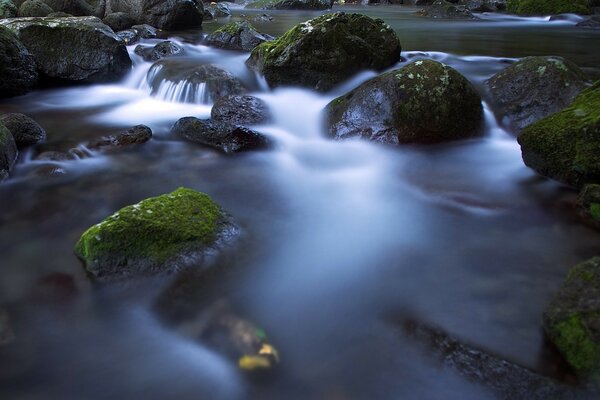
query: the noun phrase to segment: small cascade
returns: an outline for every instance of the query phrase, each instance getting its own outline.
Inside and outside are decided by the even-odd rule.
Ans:
[[[181,102],[199,104],[209,104],[213,101],[207,89],[207,84],[204,82],[198,83],[182,81],[176,82],[164,80],[151,91],[152,96],[161,100],[172,102]]]

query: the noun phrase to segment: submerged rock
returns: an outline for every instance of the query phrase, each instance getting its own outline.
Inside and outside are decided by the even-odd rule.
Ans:
[[[256,1],[252,1],[245,6],[245,8],[252,9],[267,9],[290,10],[324,10],[332,8],[334,0],[260,0]]]
[[[138,24],[148,24],[159,29],[166,30],[175,30],[201,27],[203,17],[203,5],[202,1],[196,0],[106,0],[106,15],[116,12],[123,12],[129,15]]]
[[[415,61],[400,69],[385,73],[366,82],[350,92],[330,102],[325,109],[329,136],[338,139],[358,137],[391,144],[410,143],[432,143],[473,137],[482,133],[483,113],[480,96],[470,82],[454,69],[444,64],[431,60]]]
[[[131,69],[131,62],[125,46],[109,27],[105,25],[96,17],[72,17],[68,18],[21,18],[6,20],[2,22],[5,26],[15,32],[20,40],[34,57],[41,73],[49,78],[73,82],[100,82],[113,80],[122,77]]]
[[[124,132],[114,135],[106,136],[88,143],[86,147],[91,150],[111,150],[129,146],[132,145],[145,143],[152,138],[152,132],[150,128],[144,125],[137,125]]]
[[[600,185],[596,184],[590,184],[585,186],[584,186],[577,199],[577,212],[584,223],[596,229],[600,229]]]
[[[589,14],[590,10],[588,6],[588,0],[507,0],[507,10],[508,12],[520,15],[552,15],[568,13]]]
[[[7,18],[13,18],[17,16],[18,9],[14,3],[10,0],[0,0],[0,19]]]
[[[157,44],[153,47],[139,45],[135,48],[134,52],[142,57],[146,61],[156,61],[160,59],[172,56],[184,54],[184,49],[175,43],[168,41],[164,41]]]
[[[232,95],[222,97],[215,102],[211,110],[211,119],[216,121],[225,122],[238,125],[248,125],[265,123],[269,121],[270,115],[267,105],[260,99],[253,96],[245,95]]]
[[[308,87],[323,91],[328,90],[362,70],[368,69],[381,70],[395,64],[400,59],[400,43],[394,31],[380,19],[375,19],[359,14],[334,13],[321,16],[296,26],[277,39],[261,44],[254,49],[246,63],[251,68],[263,74],[268,84],[272,87],[286,85],[295,85]]]
[[[459,5],[446,1],[438,0],[428,7],[417,12],[417,15],[438,19],[477,19],[465,5]]]
[[[171,134],[176,135],[195,143],[214,148],[227,154],[253,150],[260,150],[270,148],[270,141],[263,135],[250,129],[229,123],[209,120],[203,120],[193,117],[185,117],[178,120],[171,129]]]
[[[545,310],[543,320],[544,330],[546,334],[572,368],[579,376],[600,386],[600,257],[595,257],[587,261],[572,267],[565,281],[556,296]]]
[[[173,192],[144,200],[137,204],[125,207],[98,224],[91,227],[83,234],[75,247],[75,253],[84,262],[86,270],[94,279],[107,281],[155,275],[161,273],[168,273],[194,266],[201,266],[208,254],[213,252],[235,233],[235,228],[229,218],[217,204],[207,195],[188,188],[179,188]]]
[[[515,63],[491,77],[486,83],[493,101],[499,110],[501,116],[507,119],[513,129],[518,132],[528,125],[562,109],[572,102],[575,97],[587,86],[587,80],[584,72],[575,64],[561,57],[551,56],[537,56],[535,57],[527,57]]]
[[[244,21],[240,22],[235,22],[227,24],[214,31],[205,38],[206,45],[216,47],[232,50],[247,51],[251,51],[257,46],[263,43],[275,39],[272,36],[259,32],[248,21]]]
[[[568,107],[537,122],[525,128],[518,137],[518,141],[521,146],[523,159],[526,165],[543,175],[575,187],[581,187],[588,183],[600,183],[600,127],[600,81],[597,81],[593,86],[583,91]]]
[[[24,94],[32,90],[38,81],[38,74],[35,61],[33,57],[21,42],[19,41],[14,33],[0,24],[0,98],[16,96]]]
[[[117,13],[112,13],[105,16],[102,21],[111,28],[115,32],[126,30],[131,28],[136,23],[133,19],[129,14],[122,12],[115,12]]]
[[[4,125],[11,133],[14,139],[16,144],[19,149],[39,143],[40,143],[46,140],[46,132],[38,123],[31,118],[23,114],[13,113],[0,115],[0,123]]]
[[[42,1],[40,0],[27,0],[22,3],[19,9],[18,14],[19,17],[45,17],[54,12],[52,8]]]
[[[0,181],[8,177],[13,167],[16,160],[18,154],[16,144],[12,135],[8,129],[0,122]]]

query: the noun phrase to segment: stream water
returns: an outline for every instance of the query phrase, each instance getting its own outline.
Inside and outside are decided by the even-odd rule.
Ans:
[[[498,124],[487,104],[484,137],[445,145],[389,147],[362,141],[334,142],[323,137],[321,110],[330,100],[376,74],[365,71],[325,95],[299,88],[269,89],[243,65],[248,55],[200,46],[202,31],[189,31],[169,35],[188,53],[180,62],[215,63],[241,78],[253,94],[267,102],[274,117],[273,124],[253,127],[276,141],[275,150],[226,156],[168,135],[171,124],[183,116],[209,117],[211,104],[174,102],[173,89],[152,95],[145,81],[150,65],[130,51],[135,66],[129,76],[115,84],[42,90],[0,103],[0,112],[23,112],[35,118],[48,132],[48,142],[21,154],[11,178],[0,185],[0,302],[9,310],[17,339],[0,361],[0,394],[7,399],[221,398],[326,399],[491,399],[497,396],[483,385],[466,380],[389,321],[394,315],[410,315],[438,326],[469,343],[541,373],[556,377],[555,360],[548,352],[540,326],[542,311],[572,265],[598,253],[599,236],[576,220],[571,206],[577,193],[537,176],[524,166],[515,136]],[[154,282],[117,290],[92,288],[72,250],[82,231],[124,206],[181,186],[191,187],[209,194],[233,216],[243,231],[240,240],[217,261],[224,273],[208,288],[190,278],[192,288],[172,289],[192,304],[224,298],[235,304],[239,313],[264,327],[282,355],[280,370],[257,381],[238,371],[236,365],[209,348],[178,335],[156,312],[156,296],[173,282]],[[567,57],[596,77],[600,76],[600,31],[575,28],[576,17],[560,21],[537,18],[522,19],[490,14],[481,21],[436,21],[413,16],[414,7],[343,7],[382,18],[399,33],[405,63],[423,57],[445,62],[460,71],[484,93],[483,81],[520,56],[549,54]],[[65,150],[97,137],[138,124],[151,126],[154,140],[134,148],[61,163],[32,160],[32,154],[43,149]],[[255,24],[258,29],[275,36],[318,13],[284,11],[271,13],[273,21]],[[64,175],[39,175],[40,166],[62,167]],[[47,301],[47,292],[59,292],[68,302]],[[204,23],[204,34],[230,20]],[[234,15],[256,13],[234,9]]]

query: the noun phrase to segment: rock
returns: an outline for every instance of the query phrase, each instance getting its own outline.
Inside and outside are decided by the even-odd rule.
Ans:
[[[253,96],[245,95],[232,95],[219,98],[214,104],[211,110],[211,119],[216,121],[225,122],[238,125],[249,125],[267,123],[271,117],[267,105],[261,100]]]
[[[502,11],[506,9],[506,0],[465,0],[467,1],[462,1],[468,10],[481,13],[486,12],[495,12]]]
[[[262,13],[264,14],[259,14],[254,16],[251,20],[254,22],[264,23],[265,22],[269,22],[273,20],[273,18],[271,15]]]
[[[537,122],[525,128],[518,137],[518,141],[521,146],[523,159],[526,165],[543,175],[575,187],[581,187],[588,183],[600,183],[600,129],[600,81],[597,81],[593,86],[583,91],[568,107]]]
[[[471,83],[453,68],[432,60],[415,61],[400,69],[385,73],[366,82],[350,92],[330,102],[325,109],[329,135],[334,138],[342,139],[360,136],[367,139],[391,144],[412,143],[432,143],[473,137],[482,133],[483,113],[480,96]]]
[[[544,330],[547,336],[563,356],[568,363],[581,378],[589,380],[596,385],[600,385],[600,257],[595,257],[587,261],[572,267],[565,281],[554,298],[544,312],[543,319]]]
[[[135,25],[135,21],[127,14],[123,12],[116,12],[107,15],[102,19],[103,23],[109,26],[115,32],[127,30],[128,29]]]
[[[13,113],[0,115],[0,123],[4,125],[11,133],[19,150],[20,149],[42,142],[46,140],[46,132],[38,123],[29,117],[23,114]]]
[[[2,78],[0,81],[0,98],[4,98],[21,95],[31,91],[37,85],[38,79],[38,74],[34,58],[18,39],[14,33],[0,24],[0,75]]]
[[[43,0],[47,5],[51,7],[54,11],[69,14],[72,16],[91,16],[95,15],[95,11],[94,7],[84,0]]]
[[[15,335],[10,322],[10,318],[8,312],[4,309],[0,307],[0,346],[10,345],[15,339]]]
[[[137,24],[148,24],[162,30],[175,30],[193,28],[197,28],[201,26],[203,18],[203,5],[201,1],[197,0],[106,0],[106,15],[116,12],[124,12],[131,16]]]
[[[47,18],[48,17],[53,18],[60,18],[73,17],[73,15],[67,13],[61,12],[55,12],[48,14]]]
[[[20,7],[18,13],[18,17],[45,17],[55,11],[41,0],[26,0]]]
[[[150,140],[152,136],[152,132],[150,128],[144,125],[137,125],[124,132],[114,135],[106,136],[88,143],[86,147],[91,150],[96,150],[100,151],[105,150],[113,150],[132,145],[144,143]]]
[[[123,208],[103,221],[89,228],[81,237],[75,247],[75,253],[84,263],[86,270],[93,279],[104,281],[114,281],[129,278],[136,278],[164,273],[173,273],[188,267],[199,267],[205,262],[208,255],[216,250],[235,234],[236,230],[230,219],[216,203],[207,195],[188,188],[179,188],[173,192],[144,200],[139,203]]]
[[[246,21],[235,22],[224,25],[209,35],[205,39],[205,45],[216,47],[232,50],[245,51],[251,51],[257,46],[264,42],[273,40],[274,37],[257,31],[250,23]]]
[[[600,15],[592,15],[591,17],[584,20],[576,24],[577,27],[592,28],[600,28]]]
[[[180,55],[184,53],[184,49],[178,45],[170,41],[164,41],[157,44],[153,47],[139,45],[135,48],[134,52],[140,56],[146,61],[156,61],[163,58],[172,56],[176,55]]]
[[[575,64],[561,57],[549,56],[540,56],[536,57],[527,57],[515,63],[491,77],[486,83],[493,102],[497,107],[502,118],[506,118],[511,127],[518,132],[528,125],[564,108],[587,86],[585,73]]]
[[[56,151],[45,151],[34,157],[34,160],[41,161],[53,161],[60,162],[74,160],[77,158],[75,156],[69,153],[60,152]]]
[[[590,10],[588,6],[588,0],[507,0],[507,10],[508,12],[520,15],[553,15],[567,13],[590,14]]]
[[[16,144],[12,135],[8,129],[0,122],[0,181],[8,177],[15,163],[18,154]]]
[[[0,19],[7,18],[13,18],[17,16],[18,9],[17,8],[15,4],[10,0],[0,0]]]
[[[125,75],[131,68],[131,62],[125,46],[109,27],[105,25],[96,17],[73,17],[69,18],[54,18],[32,19],[21,18],[6,20],[0,22],[16,33],[19,39],[31,53],[34,57],[41,73],[48,78],[74,82],[101,82],[115,80]]]
[[[596,184],[590,184],[584,186],[578,197],[576,206],[577,212],[582,221],[588,225],[596,229],[600,229],[600,185]]]
[[[204,8],[204,15],[209,17],[208,19],[222,18],[232,16],[231,11],[227,5],[222,3],[217,3],[215,4],[210,4]]]
[[[157,29],[147,24],[143,24],[139,25],[135,25],[130,28],[135,31],[139,36],[140,37],[145,39],[149,39],[157,37]]]
[[[314,88],[321,91],[326,91],[362,70],[368,69],[381,70],[398,62],[400,58],[400,43],[394,31],[380,19],[375,19],[359,14],[334,13],[321,16],[296,26],[277,39],[257,46],[246,63],[251,68],[263,74],[269,86],[296,85]]]
[[[228,123],[209,120],[203,120],[193,117],[185,117],[178,120],[171,129],[171,134],[179,136],[192,142],[214,148],[228,154],[245,151],[266,149],[270,147],[270,141],[263,135],[247,128]]]
[[[248,3],[244,8],[253,9],[268,9],[291,10],[326,10],[332,8],[334,1],[332,0],[259,0]]]
[[[129,30],[120,31],[115,34],[126,44],[124,45],[132,45],[140,41],[140,37],[137,31],[132,29],[127,29]]]
[[[417,12],[417,16],[418,15],[431,18],[448,19],[477,19],[467,7],[463,5],[456,5],[447,1],[439,0],[436,1],[430,6]]]
[[[197,60],[178,60],[174,62],[168,59],[156,62],[150,69],[147,75],[147,82],[151,90],[151,94],[170,101],[197,103],[209,103],[221,97],[236,94],[244,94],[246,90],[241,81],[229,72],[212,65],[198,65]]]

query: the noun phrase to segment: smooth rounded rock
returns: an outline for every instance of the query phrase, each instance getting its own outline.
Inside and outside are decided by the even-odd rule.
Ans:
[[[0,24],[0,77],[0,98],[16,96],[24,94],[32,90],[37,84],[39,78],[34,58],[16,36],[13,32]]]
[[[11,133],[19,149],[43,142],[46,140],[46,132],[35,120],[23,114],[15,113],[8,114],[0,115],[0,121]]]
[[[261,124],[269,121],[271,116],[267,105],[260,99],[253,96],[245,95],[231,95],[219,98],[214,104],[211,110],[211,119],[216,121],[227,122],[232,124],[243,125]]]

